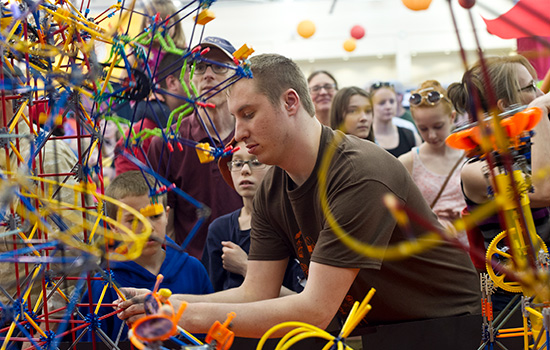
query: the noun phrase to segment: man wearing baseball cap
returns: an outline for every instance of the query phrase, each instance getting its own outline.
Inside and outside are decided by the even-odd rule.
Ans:
[[[201,164],[194,148],[184,146],[182,151],[176,148],[170,153],[161,138],[155,137],[150,146],[147,155],[152,167],[161,175],[195,199],[204,204],[211,210],[210,215],[201,226],[185,249],[189,254],[200,259],[206,239],[208,226],[213,219],[242,207],[242,199],[224,181],[215,162]],[[208,47],[208,52],[203,54],[204,61],[197,62],[192,80],[197,89],[198,96],[206,102],[215,105],[215,108],[200,109],[184,118],[178,131],[179,138],[208,143],[215,148],[228,144],[234,135],[235,122],[228,109],[226,94],[217,86],[231,76],[234,71],[223,65],[232,65],[234,48],[230,42],[222,38],[214,37],[205,37],[200,44],[201,51]],[[196,207],[181,197],[169,191],[168,196],[168,206],[171,207],[167,232],[178,244],[182,244],[199,219]],[[210,62],[220,62],[220,66]],[[210,135],[215,143],[211,143]]]

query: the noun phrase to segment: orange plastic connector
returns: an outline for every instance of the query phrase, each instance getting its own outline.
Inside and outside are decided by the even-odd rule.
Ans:
[[[160,203],[153,203],[141,209],[140,208],[140,213],[146,217],[149,217],[161,214],[164,212],[164,206]]]
[[[196,146],[196,151],[199,158],[200,163],[205,163],[209,162],[214,161],[215,158],[212,154],[210,145],[207,143],[198,143]]]
[[[510,117],[501,120],[500,124],[506,133],[506,136],[513,141],[514,139],[518,137],[525,131],[533,129],[542,118],[542,110],[536,107],[532,107],[517,113]],[[453,133],[447,137],[446,142],[450,147],[467,151],[472,151],[481,144],[481,131],[477,125],[473,127]],[[498,149],[494,135],[489,135],[494,150]]]
[[[214,18],[215,20],[215,16],[214,12],[208,9],[203,9],[199,14],[197,19],[197,17],[193,18],[196,19],[197,24],[204,25],[213,20]]]
[[[487,302],[486,307],[487,318],[489,321],[493,321],[493,309],[492,302]]]
[[[214,347],[218,350],[226,350],[230,348],[233,342],[234,338],[234,333],[229,328],[231,322],[236,316],[235,312],[230,312],[232,313],[227,314],[227,318],[223,324],[218,321],[215,322],[210,329],[204,341]]]
[[[236,51],[235,51],[233,55],[235,59],[239,60],[243,59],[247,59],[255,50],[251,48],[249,48],[246,44],[242,44],[244,45]]]

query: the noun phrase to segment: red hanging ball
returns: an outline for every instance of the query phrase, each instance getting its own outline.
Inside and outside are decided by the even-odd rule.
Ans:
[[[362,26],[358,25],[356,25],[352,27],[350,33],[352,38],[359,40],[365,36],[365,30]]]
[[[466,9],[468,9],[472,8],[475,4],[476,1],[474,0],[460,0],[458,1],[460,5],[461,6]]]

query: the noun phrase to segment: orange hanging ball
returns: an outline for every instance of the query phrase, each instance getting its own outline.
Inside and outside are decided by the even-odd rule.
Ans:
[[[297,29],[298,34],[304,38],[309,38],[314,35],[314,34],[316,30],[315,24],[310,20],[303,20],[298,24]]]
[[[355,50],[357,45],[356,46],[356,41],[354,38],[350,38],[346,40],[343,45],[344,50],[348,51],[346,52],[351,52]]]
[[[432,1],[433,0],[402,0],[403,4],[408,8],[415,11],[425,10],[428,9]]]

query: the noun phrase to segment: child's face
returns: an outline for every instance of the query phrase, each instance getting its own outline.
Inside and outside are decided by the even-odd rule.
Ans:
[[[251,154],[249,154],[244,143],[240,142],[235,146],[239,146],[241,149],[232,154],[232,161],[234,165],[231,171],[232,178],[234,187],[239,195],[243,197],[253,198],[254,195],[266,173],[270,167],[257,162],[257,157]],[[256,162],[252,164],[261,164],[260,167],[255,166],[250,163],[255,160]]]
[[[388,88],[383,87],[374,91],[372,96],[374,117],[378,121],[391,121],[393,117],[395,117],[397,113],[397,99],[396,95],[394,91]]]
[[[344,124],[345,132],[348,134],[354,135],[360,138],[367,138],[370,132],[373,120],[372,105],[367,97],[358,94],[352,96],[349,101],[344,120]]]
[[[170,208],[167,208],[160,214],[153,216],[147,218],[152,226],[152,231],[150,239],[143,248],[142,256],[147,256],[155,253],[160,250],[165,238],[167,219],[167,212]],[[148,195],[143,195],[141,196],[132,196],[121,199],[120,201],[138,211],[141,209],[146,207],[152,203]],[[143,229],[142,224],[138,222],[137,226],[133,229],[134,219],[134,214],[122,209],[119,221],[121,224],[135,232],[139,232]]]
[[[454,120],[454,114],[450,114],[446,111],[443,103],[440,103],[432,107],[426,107],[420,106],[413,109],[413,118],[420,134],[426,143],[432,147],[440,148],[446,146],[445,142],[446,138],[450,135]]]

